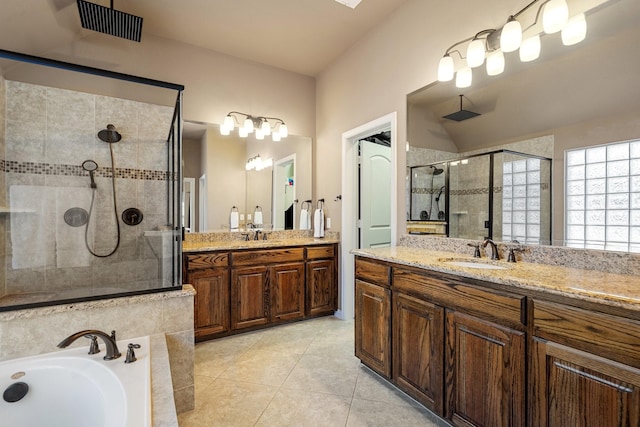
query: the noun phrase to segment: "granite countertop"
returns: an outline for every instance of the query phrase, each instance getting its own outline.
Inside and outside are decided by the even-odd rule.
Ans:
[[[504,260],[492,261],[488,258],[476,259],[471,256],[452,252],[436,251],[419,248],[397,246],[392,248],[360,249],[351,251],[354,255],[402,264],[489,282],[517,287],[526,290],[542,291],[591,302],[619,307],[640,312],[640,280],[637,276],[566,267],[524,262],[510,263]],[[506,267],[505,269],[483,269],[452,265],[446,262],[452,260],[488,263]]]
[[[259,248],[263,249],[274,248],[299,246],[322,245],[339,243],[339,239],[327,237],[323,238],[304,237],[300,238],[279,238],[267,240],[255,240],[245,241],[241,240],[207,241],[199,241],[183,242],[183,253],[191,253],[224,250],[252,249]]]

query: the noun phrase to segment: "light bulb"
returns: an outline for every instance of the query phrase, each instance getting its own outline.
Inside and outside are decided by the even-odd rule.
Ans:
[[[561,36],[563,44],[567,46],[573,45],[578,43],[584,40],[586,36],[587,28],[586,20],[583,12],[569,19],[566,27],[562,29]]]
[[[252,169],[252,161],[250,160],[246,162],[245,168],[248,172],[249,171]]]
[[[568,6],[565,0],[551,0],[544,6],[543,17],[543,28],[545,33],[550,34],[560,31],[567,25],[568,19]]]
[[[220,126],[220,134],[225,136],[230,134],[230,129],[223,124],[224,125]]]
[[[247,117],[244,122],[243,128],[246,130],[247,134],[253,132],[254,128],[253,120],[251,118]]]
[[[272,138],[274,142],[278,142],[281,141],[281,137],[280,133],[276,131],[272,133]]]
[[[447,54],[440,60],[438,70],[438,80],[443,82],[452,80],[454,76],[454,62],[452,57]]]
[[[465,88],[471,86],[472,82],[472,72],[471,68],[465,67],[457,72],[456,77],[456,88]]]
[[[262,140],[264,139],[264,135],[262,130],[261,128],[257,128],[256,130],[255,128],[255,138],[258,140]]]
[[[265,135],[266,136],[271,134],[271,128],[269,123],[265,118],[262,123],[261,128],[263,135]]]
[[[279,131],[281,138],[286,138],[288,135],[288,129],[285,123],[283,121],[279,128]]]
[[[243,138],[249,137],[248,136],[249,132],[243,127],[239,128],[239,136]]]
[[[224,120],[222,125],[230,131],[233,130],[235,125],[233,117],[231,115],[227,115]]]
[[[520,46],[522,39],[522,28],[520,23],[515,19],[510,19],[505,25],[502,29],[500,37],[500,46],[502,51],[506,53],[516,51]]]
[[[531,37],[524,40],[521,45],[519,52],[520,60],[523,62],[529,62],[537,59],[540,55],[541,47],[540,38],[539,34]]]
[[[505,60],[504,55],[500,49],[491,53],[487,56],[486,63],[486,68],[488,76],[493,76],[501,74],[504,70],[505,66]]]
[[[475,39],[468,45],[467,52],[467,65],[472,68],[480,66],[484,63],[485,55],[485,50],[484,41],[480,39]]]

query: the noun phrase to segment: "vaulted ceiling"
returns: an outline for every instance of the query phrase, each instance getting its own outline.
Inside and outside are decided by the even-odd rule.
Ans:
[[[407,0],[364,0],[354,9],[332,0],[114,0],[114,8],[143,18],[142,43],[151,35],[176,41],[314,77]],[[0,48],[40,56],[68,61],[72,59],[55,57],[56,51],[68,48],[92,32],[81,27],[76,0],[1,0],[0,5]],[[108,0],[91,0],[103,6],[111,6]]]

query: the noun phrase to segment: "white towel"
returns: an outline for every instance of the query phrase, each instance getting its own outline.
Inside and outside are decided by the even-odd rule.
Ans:
[[[233,230],[237,230],[239,227],[239,213],[236,209],[236,211],[231,211],[230,216],[230,229]]]
[[[263,215],[262,211],[260,211],[256,210],[254,213],[254,220],[253,222],[255,226],[262,226],[263,224]]]
[[[300,222],[299,229],[302,230],[310,230],[311,228],[311,218],[309,210],[305,208],[302,208],[300,214]]]
[[[324,237],[324,214],[323,209],[320,208],[315,210],[314,215],[314,236],[315,238],[319,238]]]

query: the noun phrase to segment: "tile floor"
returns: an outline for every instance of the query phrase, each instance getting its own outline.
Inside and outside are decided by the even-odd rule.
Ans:
[[[422,426],[431,427],[447,425],[406,395],[382,380],[363,365],[354,355],[354,321],[342,321],[334,317],[324,317],[254,332],[247,333],[197,344],[195,351],[195,379],[196,401],[195,410],[179,416],[179,427],[228,426],[386,426]]]

